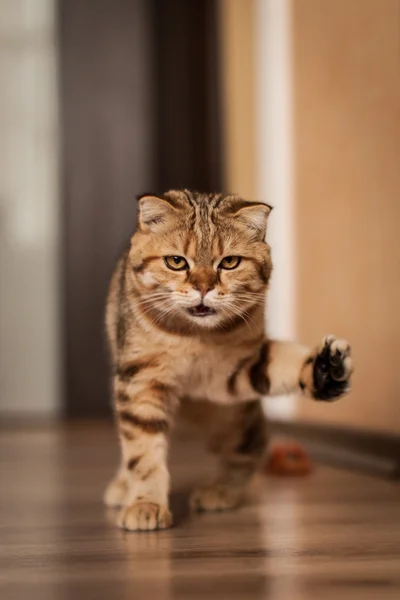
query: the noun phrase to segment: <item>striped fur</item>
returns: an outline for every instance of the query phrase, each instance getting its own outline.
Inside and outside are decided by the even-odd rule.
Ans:
[[[246,201],[235,195],[201,194],[184,190],[168,192],[161,196],[147,195],[139,199],[138,227],[128,248],[119,261],[111,281],[107,303],[106,324],[114,373],[114,402],[122,453],[121,467],[106,493],[106,504],[122,506],[118,519],[119,526],[131,530],[164,528],[172,524],[168,504],[169,478],[167,466],[168,437],[178,410],[189,418],[195,414],[195,421],[207,432],[211,447],[220,454],[221,474],[214,486],[198,489],[192,496],[192,507],[197,510],[230,508],[241,501],[248,480],[259,464],[266,445],[265,423],[259,398],[267,393],[273,395],[295,391],[323,400],[331,400],[347,391],[351,369],[348,343],[329,337],[313,352],[297,344],[277,342],[263,338],[265,297],[272,268],[269,247],[264,240],[270,208],[260,203]],[[221,264],[238,264],[234,269],[222,268]],[[237,260],[220,263],[226,257],[241,257]],[[174,262],[164,257],[184,257]],[[174,263],[185,268],[173,270]]]

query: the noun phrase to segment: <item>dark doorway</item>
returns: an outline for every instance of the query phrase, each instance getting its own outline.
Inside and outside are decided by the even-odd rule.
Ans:
[[[212,0],[189,2],[182,0],[59,0],[60,62],[62,148],[63,250],[63,288],[65,356],[64,365],[65,387],[64,407],[68,416],[98,416],[110,413],[109,376],[103,323],[104,305],[109,278],[118,255],[126,244],[135,227],[136,207],[135,196],[145,191],[160,191],[173,187],[188,187],[205,190],[222,189],[222,181],[218,81],[218,34],[216,1]]]

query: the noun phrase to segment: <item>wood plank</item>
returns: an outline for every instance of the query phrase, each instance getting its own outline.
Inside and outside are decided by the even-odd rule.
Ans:
[[[351,597],[355,600],[396,599],[400,593],[400,516],[399,487],[389,482],[322,467],[311,478],[287,479],[258,476],[251,487],[249,503],[238,511],[222,514],[190,515],[186,507],[187,495],[193,484],[210,476],[213,464],[196,441],[175,440],[171,454],[173,483],[172,504],[176,520],[176,526],[168,531],[138,534],[119,531],[113,525],[113,512],[107,512],[101,502],[102,491],[117,462],[118,452],[113,429],[107,425],[87,423],[74,426],[2,430],[0,438],[0,479],[2,486],[0,501],[0,596],[9,600],[43,600],[87,598],[122,600],[129,598],[204,598],[217,599],[267,598],[275,600]]]

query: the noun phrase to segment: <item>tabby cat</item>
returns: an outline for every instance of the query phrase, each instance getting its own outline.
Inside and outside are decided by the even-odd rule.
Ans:
[[[184,190],[168,192],[161,196],[145,195],[139,198],[138,226],[129,247],[118,262],[111,281],[107,303],[106,324],[113,364],[113,392],[122,456],[120,468],[104,494],[106,505],[120,507],[117,519],[119,527],[132,531],[161,529],[171,526],[172,519],[168,504],[169,478],[167,463],[168,441],[174,418],[178,409],[187,415],[194,414],[206,433],[212,449],[220,456],[220,475],[214,483],[195,489],[190,500],[192,509],[202,511],[231,509],[241,502],[249,479],[259,466],[265,451],[267,439],[260,397],[298,391],[316,400],[331,401],[348,392],[352,365],[349,343],[328,335],[314,351],[294,343],[271,340],[264,333],[265,296],[272,269],[269,245],[264,241],[270,207],[264,203],[247,201],[236,195],[204,194]]]

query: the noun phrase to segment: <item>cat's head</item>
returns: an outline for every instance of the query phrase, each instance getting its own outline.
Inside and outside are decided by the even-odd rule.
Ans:
[[[156,313],[159,320],[173,318],[198,327],[212,329],[221,328],[241,319],[245,320],[255,307],[263,302],[272,267],[269,247],[264,240],[270,206],[260,202],[249,202],[235,195],[205,194],[184,190],[180,191],[170,191],[161,196],[147,194],[139,198],[138,229],[132,239],[130,254],[131,270],[139,296],[139,306],[146,312]]]

